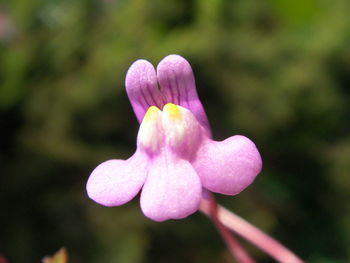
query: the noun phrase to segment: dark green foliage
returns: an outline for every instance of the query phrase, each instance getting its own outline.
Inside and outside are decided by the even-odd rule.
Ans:
[[[275,237],[309,262],[346,262],[350,260],[350,92],[350,25],[349,20],[350,4],[348,0],[323,1],[249,0],[168,1],[154,0],[58,0],[42,1],[12,0],[0,3],[0,210],[0,253],[11,262],[39,262],[46,255],[52,254],[63,246],[68,249],[70,262],[124,263],[153,262],[231,262],[225,247],[209,221],[199,214],[184,220],[161,223],[151,222],[140,213],[137,199],[123,207],[105,208],[90,201],[85,192],[85,183],[93,168],[105,159],[126,158],[134,151],[138,126],[124,90],[124,78],[129,65],[138,58],[146,58],[155,64],[166,55],[176,53],[185,56],[193,66],[200,96],[206,108],[216,139],[223,139],[233,134],[245,134],[257,143],[264,160],[264,170],[252,186],[236,197],[218,197],[221,202]],[[273,262],[254,248],[246,245],[259,262]]]

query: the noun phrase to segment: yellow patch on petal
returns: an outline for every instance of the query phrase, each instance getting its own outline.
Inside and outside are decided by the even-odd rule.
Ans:
[[[181,113],[179,107],[176,105],[171,103],[167,103],[163,108],[163,112],[168,115],[169,118],[175,120],[179,120],[181,117]]]
[[[157,151],[158,148],[161,142],[161,140],[162,136],[160,136],[161,126],[161,111],[156,106],[153,106],[149,107],[146,113],[140,126],[139,132],[138,135],[138,143],[149,151],[153,152]]]
[[[143,121],[145,122],[149,122],[153,120],[158,116],[158,112],[160,111],[158,107],[154,106],[150,106],[152,107],[149,107],[144,117]]]

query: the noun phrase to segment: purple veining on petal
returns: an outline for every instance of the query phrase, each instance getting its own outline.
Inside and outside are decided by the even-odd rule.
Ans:
[[[148,108],[153,105],[161,108],[167,103],[173,103],[187,108],[193,112],[197,119],[206,130],[208,135],[211,136],[211,133],[208,120],[203,107],[198,97],[193,74],[190,64],[185,59],[178,55],[169,55],[162,60],[158,65],[156,73],[152,64],[145,60],[138,60],[132,64],[128,71],[125,82],[127,92],[135,113],[139,122],[141,122],[144,115]]]
[[[208,120],[203,107],[198,97],[195,84],[195,80],[193,74],[192,69],[190,65],[185,59],[178,55],[169,55],[160,62],[157,67],[157,76],[161,91],[171,103],[177,104],[169,94],[178,94],[180,100],[178,104],[189,109],[194,114],[197,119],[206,130],[209,136],[211,134]]]
[[[126,90],[136,116],[139,122],[141,122],[145,113],[150,106],[162,107],[163,105],[162,95],[161,95],[159,90],[157,81],[156,72],[152,64],[145,60],[140,59],[134,62],[130,67],[127,73],[125,82]],[[143,103],[141,100],[142,97]]]
[[[186,96],[181,96],[181,90],[185,90],[180,88],[180,84],[179,84],[177,76],[175,76],[175,83],[176,87],[177,101],[176,103],[180,105],[181,105],[182,102],[184,108],[185,107],[189,107],[189,105],[187,101],[186,100]]]
[[[140,204],[141,202],[141,209],[146,216],[156,221],[162,221],[170,219],[178,219],[186,217],[197,211],[201,197],[202,189],[199,177],[189,162],[179,158],[172,153],[170,149],[167,149],[153,161],[149,168],[149,172],[144,186],[142,190]]]
[[[147,92],[149,93],[150,98],[152,101],[152,105],[154,105],[158,107],[158,108],[161,107],[162,103],[162,101],[158,101],[157,99],[158,98],[153,95],[155,95],[153,91],[152,92],[152,87],[149,86],[151,85],[147,85],[146,88],[147,88]],[[157,88],[158,90],[158,87]]]
[[[146,103],[146,109],[150,106],[154,105],[157,106],[154,102],[149,94],[149,92],[146,87],[145,89],[144,87],[143,89],[143,86],[141,82],[141,79],[140,82],[139,87],[140,92]],[[147,87],[147,85],[145,86]]]
[[[127,160],[110,160],[103,163],[94,169],[89,178],[86,186],[89,197],[96,202],[105,206],[117,206],[128,202],[137,195],[145,181],[147,173],[148,161],[148,157],[142,151],[136,151],[134,155]]]
[[[204,187],[213,192],[230,195],[234,195],[239,193],[252,183],[255,178],[262,168],[262,161],[259,153],[254,143],[244,136],[237,135],[220,142],[212,141],[211,139],[207,139],[203,144],[197,153],[197,158],[192,164],[199,175],[203,186]]]
[[[138,96],[136,100],[143,109],[146,109],[148,106],[148,104],[145,99],[144,96],[140,95],[142,96]]]

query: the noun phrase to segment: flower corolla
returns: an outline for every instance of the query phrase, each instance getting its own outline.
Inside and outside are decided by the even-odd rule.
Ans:
[[[140,202],[143,213],[148,217],[156,221],[184,218],[197,211],[203,194],[207,191],[228,195],[236,195],[250,185],[261,170],[262,162],[260,155],[254,143],[244,136],[237,135],[220,142],[212,140],[210,127],[206,114],[197,94],[194,77],[190,64],[182,57],[178,55],[168,55],[159,64],[156,70],[147,60],[138,60],[131,65],[126,76],[126,90],[136,116],[140,124],[137,139],[137,148],[134,154],[127,160],[109,160],[99,165],[91,174],[87,183],[87,190],[89,197],[98,203],[107,206],[116,206],[124,204],[132,199],[141,191]]]

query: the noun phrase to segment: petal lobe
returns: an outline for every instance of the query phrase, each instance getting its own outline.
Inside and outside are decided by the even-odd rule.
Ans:
[[[262,168],[262,161],[259,153],[254,143],[244,136],[237,135],[220,142],[213,141],[209,139],[203,144],[197,154],[197,158],[193,164],[201,179],[203,186],[204,187],[213,192],[230,195],[235,195],[239,193],[252,183],[255,178]]]
[[[86,186],[88,195],[91,199],[100,204],[106,206],[118,206],[130,201],[140,190],[146,178],[147,170],[147,157],[142,152],[138,151],[127,160],[109,160],[99,165],[92,173],[89,178]]]
[[[180,159],[170,153],[166,153],[156,158],[150,167],[148,176],[141,194],[141,208],[144,214],[151,219],[157,221],[163,221],[169,219],[178,219],[186,217],[198,210],[202,189],[200,181],[198,176],[190,163],[182,159]]]

